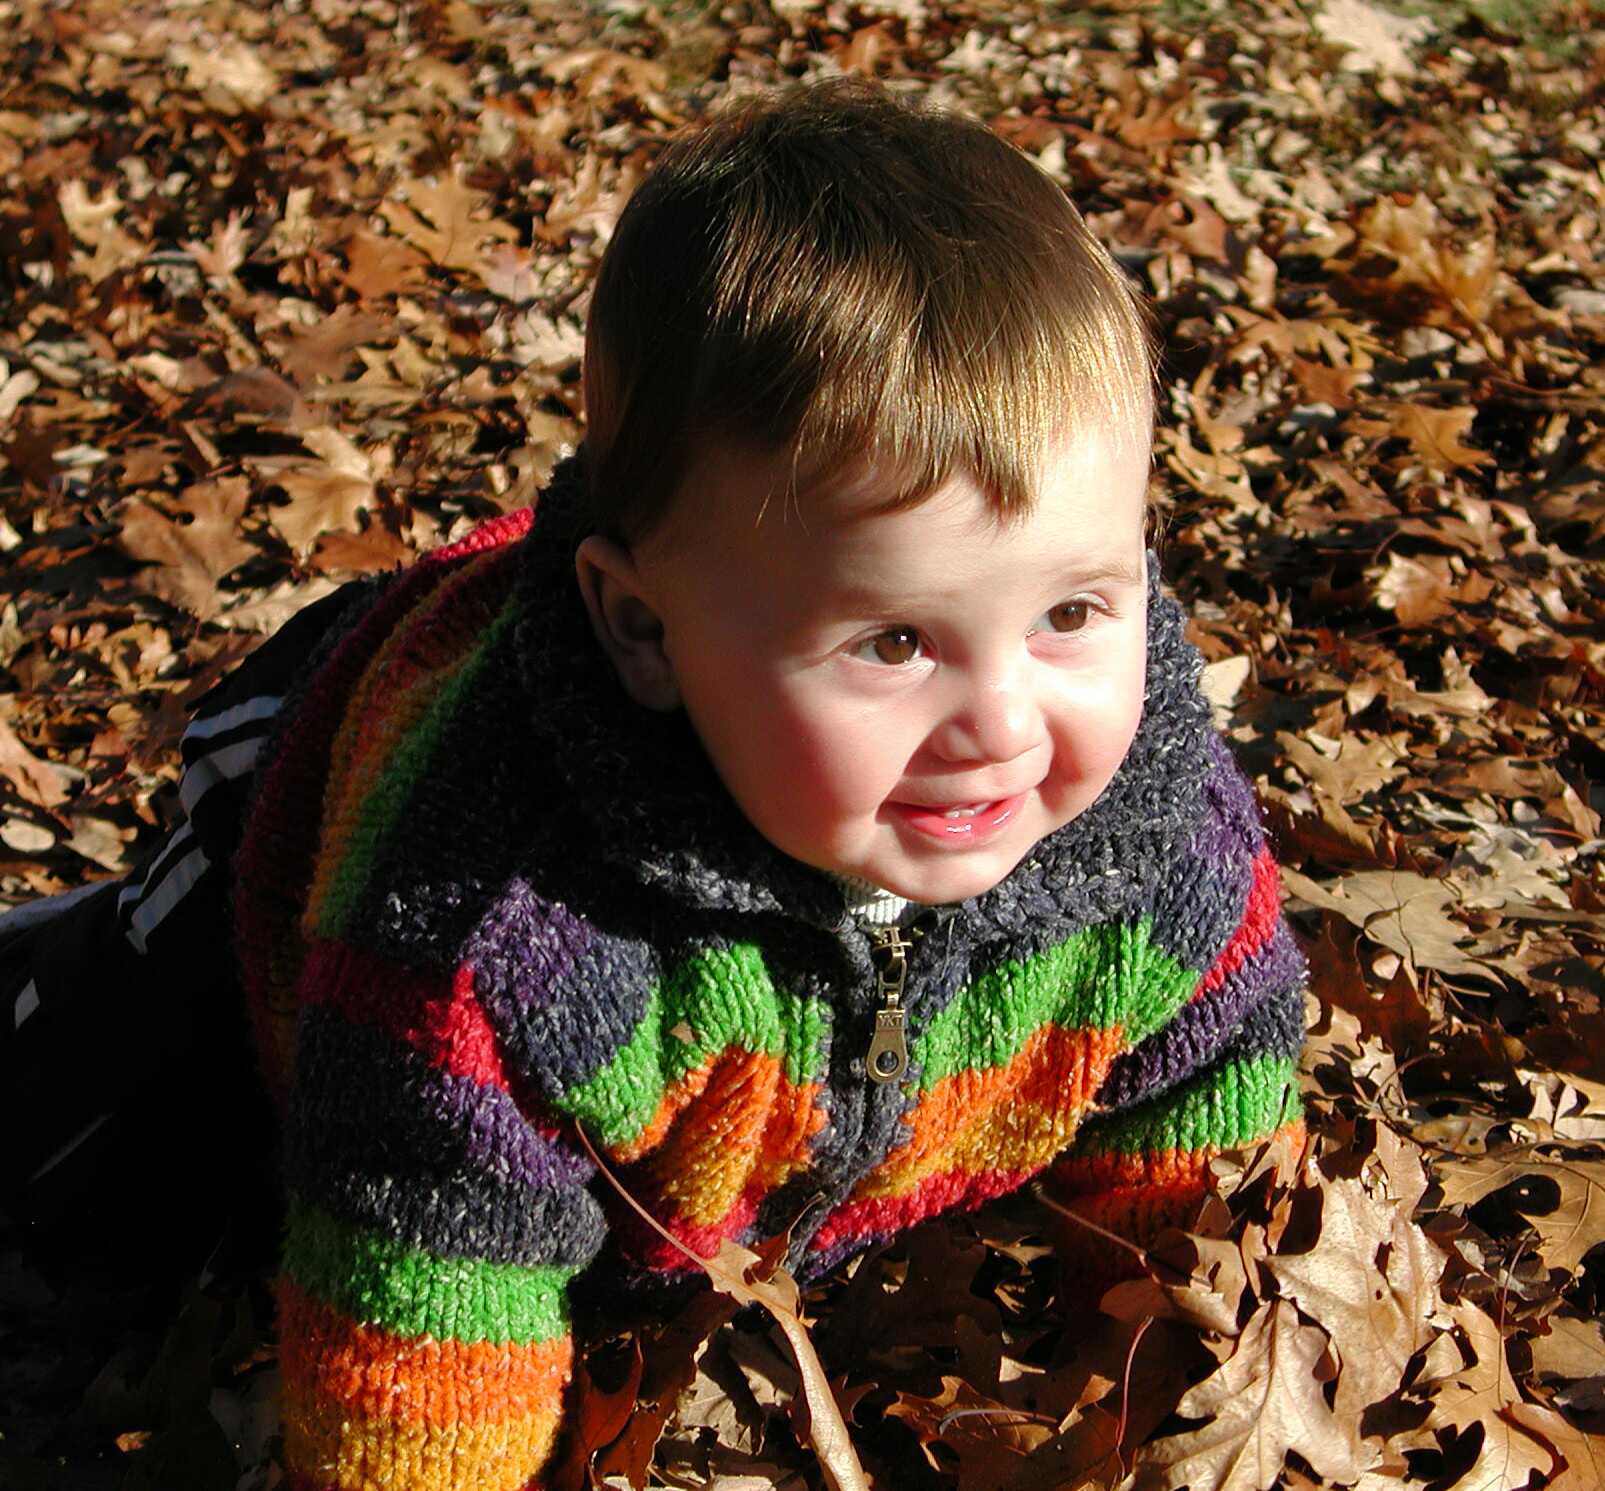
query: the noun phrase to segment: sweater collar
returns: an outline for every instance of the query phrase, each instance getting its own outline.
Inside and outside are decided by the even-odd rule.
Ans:
[[[746,820],[714,771],[683,714],[651,712],[628,698],[591,630],[574,572],[573,553],[588,531],[580,461],[572,457],[555,471],[520,557],[517,651],[536,758],[550,763],[567,830],[595,846],[595,859],[612,884],[625,879],[679,904],[712,912],[785,915],[845,936],[854,925],[838,881],[779,852]],[[1106,791],[1083,815],[1043,840],[1003,882],[958,908],[1004,935],[1018,933],[1035,920],[1084,924],[1116,914],[1130,904],[1132,837],[1141,837],[1151,855],[1179,848],[1195,827],[1202,802],[1202,762],[1211,732],[1208,708],[1197,688],[1201,659],[1183,635],[1183,613],[1158,587],[1158,563],[1150,554],[1148,661],[1143,715],[1131,749]]]

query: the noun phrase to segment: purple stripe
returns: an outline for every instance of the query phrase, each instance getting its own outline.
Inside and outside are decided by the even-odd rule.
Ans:
[[[1127,1107],[1182,1079],[1207,1064],[1238,1031],[1248,1010],[1272,993],[1300,984],[1304,975],[1304,961],[1284,922],[1278,920],[1270,940],[1206,997],[1185,1005],[1165,1027],[1114,1061],[1098,1095],[1100,1105],[1115,1109]]]
[[[584,1187],[593,1174],[590,1162],[562,1139],[533,1127],[507,1092],[467,1077],[447,1075],[411,1049],[373,1029],[349,1025],[332,1011],[313,1009],[303,1014],[297,1073],[297,1099],[286,1127],[286,1172],[291,1188],[336,1214],[447,1255],[474,1254],[503,1261],[551,1261],[588,1256],[601,1236],[601,1218]]]
[[[522,878],[510,881],[467,943],[464,959],[474,967],[476,992],[517,1066],[538,1075],[547,1093],[561,1093],[587,1080],[607,1065],[638,1027],[659,976],[650,948],[638,941],[606,937],[563,905],[538,896]]]

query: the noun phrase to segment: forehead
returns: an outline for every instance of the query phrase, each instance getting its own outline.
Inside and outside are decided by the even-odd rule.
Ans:
[[[907,527],[940,529],[958,521],[998,530],[1049,525],[1073,515],[1100,513],[1108,524],[1129,516],[1140,527],[1146,503],[1147,476],[1151,459],[1151,426],[1124,421],[1069,431],[1038,452],[1032,506],[1008,516],[992,504],[970,474],[959,471],[909,500],[909,482],[898,469],[862,455],[834,465],[734,441],[709,440],[697,451],[665,515],[643,543],[663,553],[686,547],[709,553],[755,538],[802,548],[841,537],[849,547],[887,541]],[[967,504],[955,499],[960,491],[973,495]]]
[[[663,565],[684,587],[712,604],[744,598],[753,614],[815,613],[823,609],[879,611],[985,596],[995,598],[1097,581],[1140,582],[1149,455],[1146,438],[1094,432],[1061,440],[1041,455],[1032,508],[1009,519],[1001,519],[971,475],[956,472],[916,504],[888,507],[901,488],[896,476],[865,460],[827,476],[793,472],[789,458],[721,446],[702,452],[670,514],[649,541],[642,560]]]

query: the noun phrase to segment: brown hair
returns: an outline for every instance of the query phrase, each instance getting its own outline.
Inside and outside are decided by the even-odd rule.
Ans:
[[[1030,509],[1038,460],[1050,439],[1092,422],[1146,432],[1152,420],[1152,352],[1144,306],[1058,186],[1023,155],[974,120],[900,102],[876,85],[841,79],[747,102],[671,142],[623,212],[594,286],[585,351],[586,466],[594,526],[623,538],[644,536],[665,512],[700,445],[715,439],[792,452],[794,463],[826,478],[866,455],[900,475],[894,506],[919,502],[957,468],[971,472],[1001,518]]]

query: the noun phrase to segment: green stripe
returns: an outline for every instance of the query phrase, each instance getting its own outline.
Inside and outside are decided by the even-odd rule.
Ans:
[[[1083,1127],[1075,1153],[1130,1155],[1175,1149],[1192,1152],[1209,1146],[1228,1148],[1244,1145],[1267,1136],[1300,1115],[1302,1108],[1296,1081],[1296,1060],[1285,1056],[1241,1057],[1210,1068],[1174,1088],[1115,1117],[1097,1119]]]
[[[420,721],[393,747],[384,770],[360,806],[341,861],[317,914],[318,932],[332,938],[342,937],[361,899],[383,841],[406,810],[416,786],[435,757],[441,739],[483,671],[491,652],[519,614],[515,604],[507,603],[486,629],[474,637],[475,647],[456,663],[443,682],[435,683],[436,695]],[[419,687],[429,687],[432,680],[420,680]]]
[[[1196,988],[1198,975],[1152,944],[1149,921],[1090,927],[1028,959],[1003,963],[960,991],[914,1042],[913,1056],[920,1066],[922,1091],[959,1072],[1004,1066],[1014,1058],[1030,1037],[1049,1023],[1068,1029],[1107,1030],[1119,1026],[1129,1046],[1165,1024]]]
[[[555,1102],[559,1108],[575,1117],[586,1131],[608,1148],[617,1148],[629,1142],[644,1128],[657,1108],[663,1091],[662,1056],[663,1003],[660,990],[654,989],[631,1038],[602,1069],[586,1081],[568,1089]]]
[[[437,1256],[338,1220],[305,1203],[292,1201],[282,1270],[296,1286],[357,1323],[375,1325],[402,1337],[525,1345],[547,1342],[567,1334],[569,1327],[565,1286],[578,1270],[572,1267],[520,1266]]]
[[[826,1018],[819,1001],[777,991],[758,946],[740,942],[728,947],[703,949],[671,971],[661,986],[653,991],[630,1039],[600,1071],[563,1094],[558,1104],[613,1149],[630,1143],[649,1123],[668,1088],[715,1055],[733,1047],[782,1059],[787,1080],[796,1085],[814,1080],[822,1065]]]

